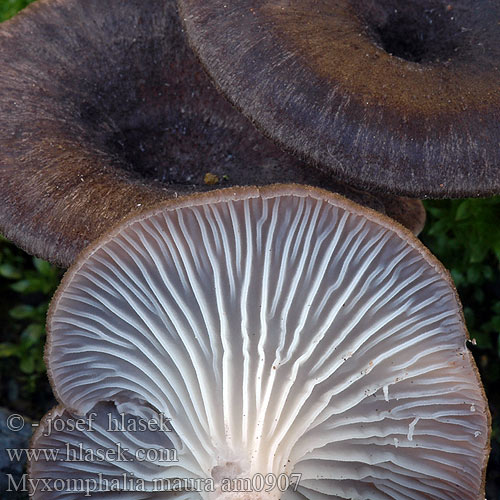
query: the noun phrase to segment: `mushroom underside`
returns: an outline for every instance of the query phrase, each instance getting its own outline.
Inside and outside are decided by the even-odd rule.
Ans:
[[[103,461],[85,468],[83,478],[142,478],[150,492],[155,479],[182,478],[202,479],[213,489],[190,494],[203,499],[241,498],[222,487],[262,478],[282,478],[262,498],[295,500],[325,498],[477,500],[483,490],[489,431],[488,409],[474,362],[465,345],[466,334],[459,305],[448,274],[414,237],[389,220],[328,192],[299,186],[277,186],[268,188],[233,188],[170,202],[148,214],[132,218],[86,250],[68,272],[52,304],[48,321],[47,363],[50,380],[62,406],[55,417],[47,417],[32,446],[65,450],[68,439],[93,450],[134,442],[126,461]],[[101,421],[108,413],[126,415],[125,419],[168,419],[168,429],[155,440],[150,434],[65,433],[64,429],[43,434],[51,418],[89,418],[94,412]],[[30,465],[31,478],[77,477],[81,470],[63,460],[47,464],[42,461]],[[137,463],[134,450],[154,441],[159,448],[175,449],[176,461]],[[133,490],[125,498],[154,498]],[[54,498],[73,498],[66,490]],[[260,498],[253,489],[245,498]],[[46,498],[41,491],[35,499]]]

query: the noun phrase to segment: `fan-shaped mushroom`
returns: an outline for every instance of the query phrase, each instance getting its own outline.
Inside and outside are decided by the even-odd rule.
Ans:
[[[287,181],[322,185],[384,212],[383,201],[330,179],[286,154],[264,137],[214,89],[185,41],[173,0],[40,0],[0,27],[0,102],[0,195],[2,199],[0,230],[17,244],[29,252],[64,266],[69,265],[81,249],[129,212],[142,210],[161,200],[184,193],[210,189],[203,179],[208,172],[226,184],[262,184]],[[423,207],[418,204],[410,226],[417,231],[421,229]]]
[[[478,499],[484,493],[483,476],[488,453],[489,413],[473,359],[465,346],[466,334],[461,309],[449,275],[413,235],[389,219],[326,191],[292,185],[259,188],[233,188],[174,200],[128,220],[86,249],[67,273],[51,305],[48,321],[47,359],[49,375],[59,402],[69,410],[57,409],[56,419],[101,414],[103,401],[113,405],[109,412],[136,418],[162,414],[171,419],[168,434],[155,442],[170,442],[177,452],[177,462],[144,466],[133,461],[86,464],[83,477],[105,471],[105,477],[119,477],[124,470],[151,485],[154,478],[203,478],[214,482],[215,491],[198,493],[202,498],[365,499]],[[295,473],[300,479],[297,490],[280,491],[278,483],[265,494],[224,492],[225,481]],[[67,440],[93,448],[116,446],[105,432],[90,436],[84,429],[72,437],[55,429],[45,437],[46,421],[34,439],[34,447],[64,449]],[[30,466],[32,480],[78,477],[78,467],[63,460],[44,465],[43,460]],[[116,433],[116,441],[135,442],[135,448],[154,439]],[[122,498],[153,498],[152,494],[122,493]],[[49,498],[71,498],[71,494],[62,492]]]
[[[364,189],[422,197],[445,197],[483,196],[500,193],[500,29],[500,3],[496,1],[456,0],[272,0],[212,0],[178,0],[191,42],[217,84],[236,105],[268,134],[288,149],[318,163],[321,167]]]

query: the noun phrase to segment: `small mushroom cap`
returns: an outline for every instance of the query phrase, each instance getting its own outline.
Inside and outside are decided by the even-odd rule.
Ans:
[[[500,31],[500,3],[496,1],[456,0],[424,0],[416,2],[405,0],[263,0],[256,2],[252,0],[179,0],[180,10],[192,45],[220,89],[267,134],[285,147],[362,189],[383,191],[413,197],[449,197],[484,196],[500,193]]]
[[[147,407],[171,419],[181,457],[176,466],[215,481],[216,491],[202,498],[222,498],[222,479],[297,473],[301,479],[296,492],[271,490],[269,499],[340,498],[399,499],[482,499],[490,429],[488,407],[473,359],[466,347],[466,333],[460,306],[449,275],[414,236],[389,219],[324,190],[291,185],[261,188],[232,188],[170,201],[142,215],[132,217],[85,250],[65,276],[49,310],[46,358],[49,376],[57,398],[72,414],[87,415],[101,402],[114,402],[119,412],[137,414]],[[171,477],[170,463],[157,468],[157,477]]]
[[[220,185],[259,184],[290,181],[317,185],[337,191],[383,212],[386,201],[336,182],[285,153],[262,135],[214,89],[185,40],[173,0],[39,0],[11,20],[0,25],[0,64],[3,70],[0,86],[0,190],[2,201],[0,228],[4,235],[29,252],[66,268],[85,246],[129,213],[143,210],[165,199],[191,192],[214,189],[203,180],[208,172]]]

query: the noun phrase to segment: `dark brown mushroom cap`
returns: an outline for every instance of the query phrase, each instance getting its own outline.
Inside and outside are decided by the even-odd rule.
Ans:
[[[316,162],[322,168],[361,188],[418,197],[444,197],[485,196],[500,192],[500,2],[488,0],[423,0],[416,2],[404,0],[216,0],[178,0],[191,42],[217,84],[237,106],[269,135],[288,149]]]
[[[404,226],[408,228],[417,236],[424,228],[426,220],[426,212],[421,200],[392,196],[394,197],[383,197],[385,211],[387,215],[396,220]]]
[[[185,40],[173,0],[105,0],[40,0],[0,27],[0,64],[3,70],[0,86],[0,194],[2,200],[0,231],[29,252],[64,266],[69,265],[80,250],[115,222],[134,210],[141,210],[164,199],[189,192],[210,189],[203,179],[208,171],[220,179],[219,185],[256,184],[289,181],[318,185],[338,192],[382,212],[386,201],[352,189],[310,169],[266,139],[214,89]]]

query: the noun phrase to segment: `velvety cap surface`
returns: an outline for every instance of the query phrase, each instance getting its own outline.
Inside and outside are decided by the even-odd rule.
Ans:
[[[404,0],[267,0],[179,0],[182,16],[192,44],[217,84],[232,101],[270,136],[292,151],[362,188],[418,197],[455,197],[491,195],[500,192],[500,52],[500,3],[492,0],[423,0],[416,2]]]

